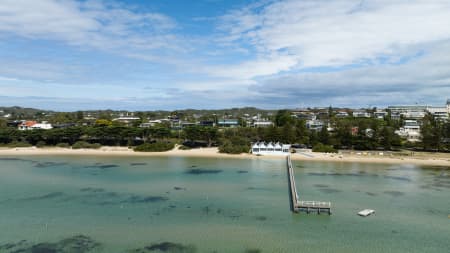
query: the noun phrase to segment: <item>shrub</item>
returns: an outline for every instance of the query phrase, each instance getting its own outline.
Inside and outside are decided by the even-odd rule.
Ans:
[[[337,151],[333,146],[329,145],[325,145],[321,143],[319,143],[312,147],[312,152],[316,152],[333,153],[337,153]]]
[[[32,147],[32,145],[30,143],[26,142],[19,142],[13,141],[15,142],[12,142],[8,144],[7,143],[7,147],[15,148],[18,147]]]
[[[55,145],[58,147],[63,148],[68,148],[71,146],[67,143],[59,143]]]
[[[38,148],[42,148],[47,145],[46,144],[44,141],[38,141],[35,146]]]
[[[94,143],[90,145],[90,148],[93,149],[98,149],[102,147],[103,146],[99,143]]]
[[[183,145],[179,146],[179,149],[182,150],[188,150],[193,149],[191,147]]]
[[[92,144],[84,141],[79,141],[75,143],[72,146],[73,149],[97,149],[101,147],[101,144],[97,143]]]
[[[247,147],[249,146],[244,146],[238,145],[238,146],[230,144],[225,144],[220,146],[219,147],[219,152],[222,153],[235,154],[248,153],[249,148]]]
[[[153,143],[145,143],[135,147],[134,150],[134,151],[141,152],[161,152],[168,151],[174,148],[175,144],[172,142],[155,142]]]
[[[229,140],[224,140],[220,146],[219,147],[219,152],[222,153],[235,154],[248,153],[250,148],[250,142],[243,138],[235,137],[233,137]]]

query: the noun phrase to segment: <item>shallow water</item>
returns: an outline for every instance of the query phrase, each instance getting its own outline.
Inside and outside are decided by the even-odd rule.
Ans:
[[[390,165],[346,163],[293,162],[300,199],[330,201],[333,205],[333,215],[292,214],[289,209],[289,200],[285,160],[258,159],[254,160],[165,157],[74,157],[29,156],[25,157],[0,157],[0,252],[254,252],[446,252],[450,247],[450,170],[442,168],[424,168],[408,165]],[[366,218],[357,217],[356,212],[366,208],[376,209],[376,214]]]

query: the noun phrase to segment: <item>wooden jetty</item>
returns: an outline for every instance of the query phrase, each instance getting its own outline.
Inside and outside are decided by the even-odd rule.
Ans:
[[[308,213],[313,212],[317,212],[318,215],[322,212],[325,212],[331,215],[331,202],[311,201],[303,201],[299,200],[299,198],[295,181],[294,173],[290,155],[287,155],[287,163],[288,177],[290,194],[291,206],[291,210],[296,213],[301,212],[299,211],[304,211]]]

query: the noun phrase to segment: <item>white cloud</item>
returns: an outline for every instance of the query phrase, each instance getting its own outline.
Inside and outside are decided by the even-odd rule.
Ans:
[[[413,46],[443,40],[450,38],[450,14],[450,2],[446,1],[417,0],[413,1],[400,0],[396,1],[381,0],[367,1],[354,1],[296,0],[275,1],[266,5],[231,12],[223,17],[222,29],[226,34],[225,38],[229,41],[244,41],[255,47],[261,54],[271,54],[275,52],[283,51],[296,58],[297,62],[303,67],[352,64],[364,61],[373,61],[382,56],[396,56],[404,50]]]
[[[107,105],[115,102],[115,107],[140,106],[179,108],[188,107],[205,108],[251,105],[262,107],[287,107],[323,105],[359,106],[422,102],[439,104],[450,91],[450,14],[450,2],[435,0],[394,1],[380,0],[363,1],[337,0],[267,0],[233,11],[219,18],[218,33],[211,35],[186,35],[181,40],[180,28],[172,18],[159,13],[145,11],[111,1],[39,0],[2,0],[0,4],[0,36],[14,35],[28,39],[40,39],[58,41],[72,46],[118,53],[133,60],[120,66],[120,60],[111,62],[116,68],[97,64],[95,57],[86,58],[90,65],[61,60],[43,62],[33,59],[0,60],[0,84],[0,95],[15,97],[31,97],[39,92],[47,92],[45,101],[73,101],[84,98],[84,106]],[[143,61],[156,62],[155,66],[140,67]],[[127,70],[117,71],[122,66],[130,66]],[[68,106],[76,107],[76,103],[69,102]],[[128,69],[133,78],[126,76]],[[98,80],[102,80],[104,84],[98,85]],[[43,82],[49,78],[54,82]],[[39,97],[34,100],[39,105]]]
[[[176,48],[172,43],[176,38],[170,31],[176,28],[176,23],[170,17],[157,13],[140,12],[110,1],[45,0],[2,0],[0,4],[0,33],[7,34],[12,34],[31,39],[45,39],[58,40],[76,46],[87,46],[99,49],[131,50],[135,49],[144,50],[149,50],[161,48]]]
[[[230,78],[237,80],[241,80],[250,79],[260,76],[264,76],[276,74],[282,71],[288,70],[295,66],[297,63],[292,56],[279,54],[274,54],[276,55],[271,55],[258,57],[253,60],[245,60],[239,63],[233,64],[210,66],[205,66],[202,70],[212,76]]]
[[[256,93],[254,102],[277,105],[278,99],[288,100],[291,107],[300,106],[326,106],[330,105],[355,107],[373,105],[383,106],[395,104],[412,104],[416,103],[442,105],[450,92],[450,57],[450,41],[438,43],[429,47],[427,54],[419,59],[400,65],[387,64],[382,66],[376,65],[344,70],[328,72],[306,72],[281,75],[263,80],[250,88]]]

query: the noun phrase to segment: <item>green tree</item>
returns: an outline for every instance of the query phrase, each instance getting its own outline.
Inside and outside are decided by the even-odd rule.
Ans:
[[[78,122],[79,122],[83,121],[84,117],[84,115],[82,111],[77,111],[76,114],[76,118]]]
[[[295,132],[295,128],[290,124],[285,124],[281,129],[281,133],[282,135],[280,141],[284,143],[294,143],[296,139]]]
[[[191,126],[184,129],[185,138],[191,141],[203,141],[207,143],[208,147],[212,146],[213,142],[217,140],[218,135],[217,134],[217,128],[211,127]]]
[[[295,128],[296,142],[302,143],[303,144],[307,144],[309,141],[309,131],[306,126],[306,122],[303,118],[302,120],[297,120],[295,123]]]
[[[319,131],[318,136],[318,141],[323,144],[328,145],[330,144],[330,135],[328,131],[326,126],[323,126],[321,130]]]
[[[105,119],[97,119],[95,123],[96,126],[102,127],[107,126],[111,126],[112,124],[113,123],[109,120]]]
[[[422,145],[425,150],[432,150],[439,151],[442,147],[441,143],[442,139],[443,130],[440,122],[434,118],[431,114],[427,114],[423,119],[421,129],[422,141]]]
[[[291,112],[287,110],[279,110],[276,115],[275,118],[275,122],[276,126],[281,127],[287,124],[292,124],[293,126],[294,120],[292,116],[291,117]]]
[[[400,139],[398,135],[396,134],[395,133],[395,129],[391,127],[387,126],[386,126],[382,128],[381,133],[381,139],[380,143],[383,147],[386,150],[390,150],[395,146],[400,146]]]

